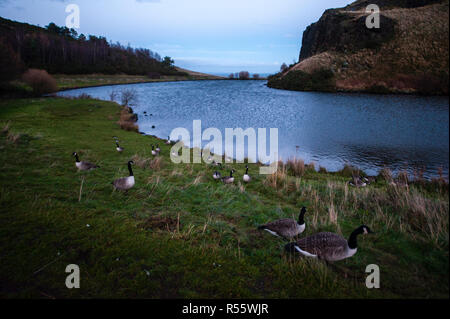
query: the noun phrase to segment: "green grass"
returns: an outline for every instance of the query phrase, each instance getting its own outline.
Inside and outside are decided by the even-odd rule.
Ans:
[[[232,164],[237,171],[235,185],[223,185],[212,180],[213,170],[205,164],[171,164],[169,157],[169,147],[155,138],[121,130],[117,123],[121,108],[116,104],[99,100],[48,98],[1,100],[0,105],[0,132],[9,120],[9,128],[0,134],[0,297],[67,298],[248,298],[448,298],[449,263],[448,248],[448,190],[438,188],[431,191],[414,185],[407,191],[393,189],[383,181],[364,189],[349,189],[345,183],[348,179],[338,174],[316,173],[309,170],[299,179],[281,172],[276,187],[264,176],[258,176],[258,165],[250,165],[251,183],[243,186],[239,182],[245,169],[243,164]],[[256,230],[257,225],[277,218],[295,216],[303,205],[308,206],[306,236],[323,230],[341,232],[346,238],[355,227],[363,223],[369,225],[377,234],[360,238],[358,252],[354,257],[328,266],[319,261],[294,259],[283,252],[284,241]],[[111,183],[115,178],[127,175],[126,162],[136,155],[142,158],[151,158],[151,145],[157,143],[162,147],[163,166],[158,170],[134,168],[137,184],[127,195],[113,190]],[[379,265],[381,272],[381,288],[369,290],[365,286],[365,267],[373,263]],[[81,271],[81,289],[67,289],[65,285],[67,264],[78,264]],[[100,169],[86,173],[77,173],[71,153],[75,151],[80,154],[81,159],[100,164]],[[433,222],[417,213],[423,207],[436,215],[437,225],[423,226],[415,220]],[[118,136],[125,150],[123,154],[116,153],[113,136]],[[329,217],[334,208],[337,214],[336,223]]]

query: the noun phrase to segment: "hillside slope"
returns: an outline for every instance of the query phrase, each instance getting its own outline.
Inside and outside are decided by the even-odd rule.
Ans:
[[[319,21],[310,25],[304,32],[299,62],[283,73],[271,77],[268,86],[276,88],[298,90],[355,91],[366,91],[378,93],[403,93],[448,94],[449,43],[448,39],[449,31],[449,0],[441,1],[403,0],[395,1],[375,0],[371,1],[359,0],[343,8],[326,10]],[[379,5],[381,12],[380,29],[368,29],[365,25],[366,16],[365,9],[369,2]]]

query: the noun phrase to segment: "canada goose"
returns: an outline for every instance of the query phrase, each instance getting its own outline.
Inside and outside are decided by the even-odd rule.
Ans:
[[[160,153],[161,149],[160,149],[159,145],[156,145],[155,151],[159,153]]]
[[[99,166],[89,162],[81,161],[80,161],[77,153],[75,151],[72,155],[74,156],[76,160],[75,164],[79,171],[80,170],[86,170],[86,171],[94,169],[99,168]]]
[[[322,259],[326,261],[336,261],[351,257],[357,252],[357,236],[361,234],[366,234],[373,233],[370,228],[364,225],[362,225],[355,229],[351,234],[348,241],[338,234],[327,232],[322,232],[303,238],[302,238],[295,242],[287,244],[284,248],[289,252],[297,252],[304,256]]]
[[[365,182],[359,177],[354,177],[349,181],[349,185],[356,187],[363,187],[367,186],[366,182]]]
[[[124,149],[122,146],[121,148],[117,140],[116,141],[116,150],[120,153],[124,151]]]
[[[243,176],[243,181],[247,183],[250,182],[251,178],[249,174],[248,176],[248,165],[246,165],[246,171],[244,175]]]
[[[298,221],[289,218],[285,219],[280,219],[258,227],[261,230],[265,230],[275,236],[287,238],[291,238],[296,236],[302,233],[305,229],[305,225],[304,216],[306,212],[306,207],[302,207],[298,217]]]
[[[230,184],[234,182],[234,179],[233,174],[235,171],[233,168],[230,172],[230,176],[223,177],[222,180],[225,184]]]
[[[155,156],[159,155],[159,151],[156,150],[154,146],[155,145],[151,145],[152,147],[152,151],[151,152],[153,156]]]
[[[221,178],[221,174],[219,172],[215,171],[214,175],[213,173],[213,178],[216,180]]]
[[[210,165],[212,165],[212,166],[217,168],[221,170],[223,169],[222,164],[223,163],[218,162],[217,163],[214,159]]]
[[[115,189],[127,191],[132,188],[135,184],[135,180],[131,166],[131,165],[135,163],[133,161],[129,161],[128,164],[129,176],[127,177],[116,179],[113,183]]]
[[[167,145],[171,145],[170,135],[169,137],[168,135],[168,138],[166,142],[164,143]]]

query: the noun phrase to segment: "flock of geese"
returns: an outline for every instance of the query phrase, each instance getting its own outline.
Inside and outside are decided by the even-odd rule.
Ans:
[[[290,253],[295,253],[302,257],[307,257],[321,259],[327,262],[332,261],[337,261],[351,257],[357,252],[357,236],[363,234],[368,234],[373,233],[369,227],[365,225],[361,225],[351,233],[348,240],[338,234],[329,232],[322,232],[311,235],[285,245],[285,250]],[[259,226],[258,229],[266,231],[272,235],[286,239],[290,241],[295,237],[304,232],[306,227],[304,217],[306,213],[306,207],[302,207],[297,220],[289,218],[281,219]],[[135,186],[135,180],[132,168],[134,161],[128,161],[129,176],[117,179],[112,182],[114,189],[126,191]],[[74,151],[75,163],[78,170],[87,171],[99,168],[98,165],[88,162],[79,160],[79,155]],[[226,184],[233,184],[235,170],[231,169],[229,176],[222,177],[220,173],[216,170],[212,175],[214,180],[220,180]],[[353,178],[352,182],[356,186],[365,186],[372,181]],[[248,165],[246,165],[246,171],[242,178],[245,183],[251,182],[251,178],[248,172]],[[162,150],[157,146],[152,145],[152,156],[158,156]],[[114,136],[117,152],[121,153],[125,150],[119,144],[118,138]],[[221,163],[217,163],[213,161],[212,166],[221,167]],[[168,145],[172,144],[169,137],[166,143]]]

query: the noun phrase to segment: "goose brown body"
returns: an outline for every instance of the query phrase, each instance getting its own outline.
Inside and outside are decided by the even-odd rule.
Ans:
[[[296,244],[301,250],[309,253],[316,256],[321,259],[332,261],[340,260],[349,257],[349,249],[348,244],[346,239],[341,236],[334,233],[328,232],[322,232],[303,238],[299,239]]]
[[[304,214],[306,213],[306,209],[307,208],[303,207],[300,213],[297,221],[291,218],[280,219],[257,227],[262,230],[265,230],[272,234],[276,236],[287,238],[291,238],[296,236],[302,233],[305,229]]]
[[[78,170],[87,171],[99,168],[99,166],[95,164],[88,162],[83,161],[79,161],[78,153],[74,152],[73,155],[74,156],[76,160],[75,164],[78,169]]]
[[[352,257],[357,251],[357,236],[361,234],[367,234],[372,233],[369,227],[362,225],[354,230],[351,234],[348,240],[337,234],[329,232],[322,232],[306,237],[300,239],[295,242],[286,245],[285,249],[290,252],[296,252],[303,256],[317,258],[329,261],[336,261]]]

